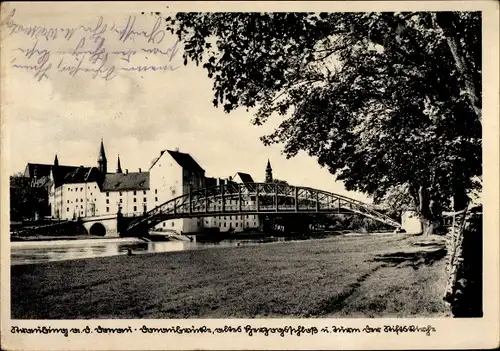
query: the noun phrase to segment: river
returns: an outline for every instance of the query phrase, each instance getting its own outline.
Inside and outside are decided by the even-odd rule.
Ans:
[[[11,265],[32,264],[55,261],[82,259],[120,255],[126,255],[129,249],[135,254],[167,252],[204,249],[212,247],[224,247],[258,245],[263,245],[272,242],[285,241],[285,238],[280,238],[275,237],[263,239],[225,240],[219,243],[200,243],[185,241],[144,242],[143,240],[132,238],[102,239],[74,240],[41,241],[21,242],[11,242]]]

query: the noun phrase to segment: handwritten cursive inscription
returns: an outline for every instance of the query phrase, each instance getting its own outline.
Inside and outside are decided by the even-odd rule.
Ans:
[[[47,79],[52,79],[61,74],[73,78],[85,78],[111,80],[121,74],[129,74],[151,72],[163,72],[174,71],[179,68],[179,43],[162,28],[162,18],[158,16],[154,19],[130,15],[116,18],[106,18],[102,16],[97,16],[93,23],[77,24],[71,27],[65,26],[47,26],[43,24],[32,25],[17,20],[15,8],[2,20],[0,24],[15,45],[11,53],[11,65],[13,69],[31,73],[33,78],[39,81]],[[154,56],[154,64],[150,63],[150,58]]]

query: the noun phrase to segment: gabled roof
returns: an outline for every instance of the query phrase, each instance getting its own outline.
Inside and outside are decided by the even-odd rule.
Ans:
[[[153,160],[153,161],[149,169],[151,169],[158,161],[164,154],[166,152],[176,161],[179,166],[190,171],[198,173],[205,173],[205,170],[194,160],[190,154],[184,153],[177,151],[166,150],[162,150],[157,158]]]
[[[37,178],[46,176],[50,176],[50,171],[53,165],[48,164],[28,163],[26,167],[24,176],[29,177],[31,178],[35,176],[35,172],[37,177]]]
[[[141,190],[149,190],[149,172],[135,172],[133,173],[122,173],[106,174],[102,186],[102,191],[118,191]]]
[[[67,184],[77,183],[94,182],[99,182],[101,173],[96,167],[85,167],[81,166],[79,167],[70,167],[74,169],[70,169],[68,167],[66,174],[64,175],[63,182]],[[54,167],[55,170],[60,167]]]
[[[75,172],[80,168],[86,168],[87,170],[91,167],[75,166],[52,166],[52,171],[54,184],[57,188],[58,187],[63,184],[66,183],[66,176]],[[76,181],[72,181],[72,183],[76,183]]]
[[[243,183],[254,183],[254,181],[250,174],[245,173],[241,172],[237,172],[235,177],[238,176],[240,176],[239,177]]]
[[[167,151],[182,168],[189,170],[193,172],[202,173],[206,172],[205,171],[191,156],[190,154],[167,150]]]
[[[33,185],[34,187],[39,188],[43,187],[48,188],[50,184],[50,177],[48,176],[44,176],[40,178],[37,178],[36,182]]]

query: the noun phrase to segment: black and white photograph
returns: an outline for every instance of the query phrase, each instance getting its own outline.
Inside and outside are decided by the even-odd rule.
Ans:
[[[191,334],[190,338],[207,338],[197,349],[222,348],[224,338],[238,338],[232,348],[252,347],[252,336],[267,338],[263,348],[306,348],[313,338],[452,338],[440,325],[471,322],[469,332],[488,333],[469,347],[498,345],[498,3],[419,10],[416,6],[338,8],[334,1],[301,8],[296,3],[3,3],[1,11],[2,69],[2,349],[65,349],[44,344],[44,337],[58,339],[58,346],[74,338],[88,349],[93,337],[123,337],[121,347],[186,348],[187,344],[148,344],[152,335],[165,341],[172,333]],[[398,346],[375,340],[371,347]]]

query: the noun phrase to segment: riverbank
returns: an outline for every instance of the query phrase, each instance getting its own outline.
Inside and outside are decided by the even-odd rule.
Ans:
[[[338,236],[326,239],[274,243],[257,246],[214,248],[202,250],[96,258],[11,267],[12,285],[12,318],[63,319],[98,318],[229,318],[286,317],[440,317],[449,315],[441,297],[446,282],[445,261],[439,256],[416,260],[410,259],[399,261],[381,259],[385,253],[406,250],[422,238],[403,234],[390,235]]]

